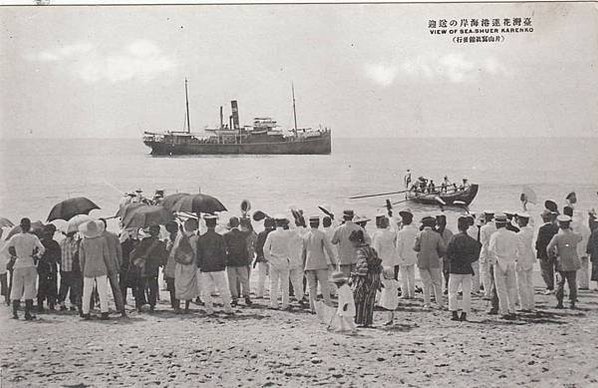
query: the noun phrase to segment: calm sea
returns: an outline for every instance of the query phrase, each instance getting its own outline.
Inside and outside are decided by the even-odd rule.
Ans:
[[[182,192],[194,193],[198,191],[215,196],[222,201],[232,214],[238,215],[241,199],[251,200],[252,208],[271,213],[288,212],[289,206],[301,207],[307,213],[320,214],[316,206],[326,204],[339,214],[345,208],[354,208],[357,214],[373,216],[384,203],[385,197],[354,201],[348,200],[351,195],[401,190],[404,172],[409,167],[416,176],[423,175],[439,182],[446,173],[453,181],[465,177],[480,185],[480,192],[470,208],[478,211],[487,208],[499,210],[520,209],[519,195],[523,185],[530,185],[542,201],[549,198],[562,205],[568,192],[577,191],[580,211],[598,207],[598,139],[527,138],[517,139],[333,139],[333,153],[326,156],[261,156],[153,157],[139,139],[118,139],[4,140],[0,142],[0,174],[3,183],[0,187],[0,217],[6,217],[16,222],[25,215],[35,220],[45,220],[53,204],[68,197],[87,196],[102,208],[91,213],[96,216],[109,216],[115,214],[122,192],[142,188],[147,195],[152,195],[155,189],[164,189],[167,193]],[[433,207],[425,207],[408,204],[417,215],[438,211]],[[531,207],[531,213],[536,216],[542,211],[542,204]],[[448,214],[453,221],[458,213],[449,209]],[[398,201],[401,195],[390,198]]]

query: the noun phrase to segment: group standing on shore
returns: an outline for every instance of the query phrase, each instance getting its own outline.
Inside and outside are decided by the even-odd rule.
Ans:
[[[34,319],[34,300],[37,299],[37,312],[44,311],[44,302],[51,309],[67,310],[66,299],[69,294],[70,310],[77,310],[83,319],[91,319],[91,308],[99,301],[101,319],[109,319],[108,294],[112,293],[117,312],[126,318],[127,290],[132,289],[135,307],[141,313],[148,304],[150,312],[154,311],[159,297],[159,274],[162,269],[172,309],[177,313],[186,313],[193,301],[203,304],[208,315],[215,314],[213,296],[217,291],[226,314],[231,314],[241,298],[247,307],[253,304],[249,280],[252,272],[257,272],[256,299],[265,298],[265,281],[269,277],[269,308],[291,310],[291,293],[301,308],[308,308],[315,313],[319,294],[325,305],[332,306],[332,297],[338,297],[339,330],[353,332],[356,326],[373,326],[373,312],[377,304],[387,312],[386,324],[392,324],[399,299],[415,298],[415,266],[423,283],[423,307],[445,309],[444,295],[448,295],[449,319],[465,321],[471,314],[471,295],[480,295],[490,303],[489,314],[500,314],[503,319],[516,319],[517,304],[521,312],[534,311],[533,265],[538,258],[547,293],[555,293],[558,308],[563,308],[564,286],[568,283],[570,307],[575,308],[578,297],[577,288],[588,289],[590,280],[598,282],[598,222],[591,216],[588,228],[569,206],[564,206],[562,215],[554,208],[544,210],[536,239],[527,213],[485,211],[476,218],[473,214],[459,216],[456,234],[449,229],[445,214],[422,217],[419,229],[409,208],[401,210],[397,218],[383,213],[376,216],[376,228],[371,235],[356,222],[353,210],[344,210],[340,225],[330,216],[310,216],[308,227],[302,217],[291,220],[284,215],[264,218],[264,231],[256,233],[247,214],[229,219],[226,233],[218,233],[217,215],[204,214],[205,232],[199,233],[199,220],[194,218],[166,223],[163,239],[159,225],[151,225],[146,230],[126,229],[117,235],[106,230],[106,220],[91,220],[81,225],[78,231],[70,231],[59,245],[53,237],[57,229],[51,224],[45,225],[39,238],[31,232],[31,220],[23,218],[20,224],[21,231],[5,241],[1,253],[7,262],[1,275],[4,300],[12,305],[13,317],[18,319],[21,299],[25,301],[25,320]],[[6,271],[10,272],[10,287]]]

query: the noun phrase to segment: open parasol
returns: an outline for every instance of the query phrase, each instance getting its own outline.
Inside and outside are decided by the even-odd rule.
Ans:
[[[194,194],[183,197],[173,206],[172,210],[178,212],[207,213],[213,213],[227,210],[225,206],[216,198],[209,195],[198,193],[199,194]]]
[[[191,194],[183,193],[175,193],[169,195],[163,198],[162,203],[161,203],[164,208],[168,210],[171,210],[178,201],[183,198],[190,195]]]
[[[89,214],[90,211],[96,209],[101,209],[97,205],[90,200],[84,197],[77,197],[73,198],[70,198],[60,202],[53,207],[47,219],[48,222],[57,219],[63,219],[67,221],[76,215],[83,214]]]
[[[172,212],[159,205],[148,206],[140,207],[131,211],[123,220],[123,225],[125,229],[132,228],[145,228],[152,225],[163,225],[174,219]]]
[[[0,217],[0,228],[9,227],[14,227],[14,225],[10,220],[6,218]]]
[[[68,221],[66,228],[66,233],[69,234],[67,233],[77,232],[80,225],[89,221],[93,220],[93,218],[89,216],[84,214],[80,214],[73,217]]]

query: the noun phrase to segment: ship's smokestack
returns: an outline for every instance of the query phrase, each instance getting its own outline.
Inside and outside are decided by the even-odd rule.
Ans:
[[[223,108],[224,107],[220,106],[220,128],[223,128],[224,125],[223,120]]]
[[[232,100],[231,103],[232,114],[233,124],[235,126],[231,127],[234,129],[238,129],[239,127],[239,122],[238,107],[237,102],[236,100]]]
[[[229,116],[229,128],[232,129],[233,127],[233,116],[231,116],[233,115]]]

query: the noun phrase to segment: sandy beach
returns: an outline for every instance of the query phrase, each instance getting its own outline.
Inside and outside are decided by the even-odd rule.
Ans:
[[[0,309],[2,387],[25,386],[82,387],[125,386],[222,386],[231,387],[306,386],[455,386],[482,387],[531,386],[577,387],[598,386],[598,340],[598,292],[580,291],[578,310],[556,310],[554,295],[544,296],[537,281],[536,295],[537,312],[519,315],[516,321],[504,321],[485,313],[486,302],[477,296],[473,298],[473,310],[469,322],[451,322],[447,311],[424,311],[420,293],[415,300],[401,301],[393,327],[382,326],[382,310],[375,313],[376,328],[361,329],[356,337],[328,332],[315,316],[295,305],[292,312],[266,310],[267,299],[256,299],[251,309],[240,305],[232,316],[207,317],[202,307],[193,304],[191,314],[177,316],[171,311],[162,292],[162,300],[155,313],[137,313],[130,307],[128,319],[117,318],[115,313],[110,321],[83,321],[73,312],[39,313],[37,321],[12,320],[7,306]]]

